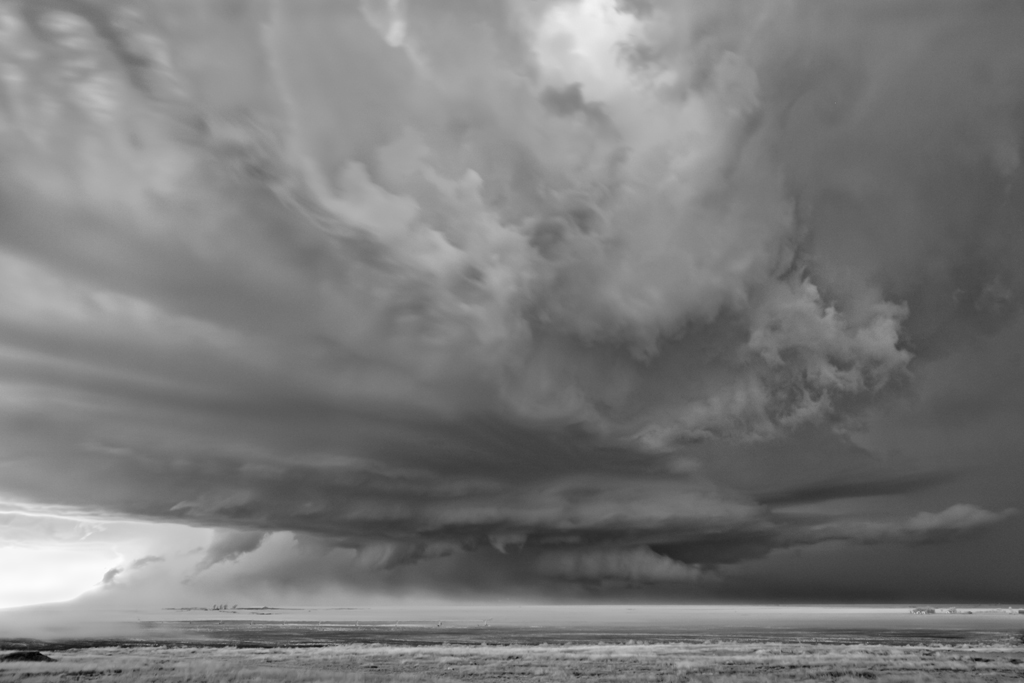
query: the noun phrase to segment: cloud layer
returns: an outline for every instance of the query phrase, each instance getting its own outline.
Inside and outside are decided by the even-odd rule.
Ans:
[[[886,414],[929,412],[926,389],[959,372],[972,384],[971,345],[1016,330],[1020,283],[1021,133],[1024,17],[1010,1],[944,5],[936,12],[913,0],[849,4],[694,2],[367,0],[361,2],[48,0],[0,4],[0,428],[4,436],[0,495],[36,504],[223,529],[193,567],[193,580],[278,549],[282,558],[261,563],[265,579],[388,574],[404,586],[456,590],[431,573],[445,563],[484,586],[565,583],[680,584],[719,581],[722,568],[802,546],[930,543],[958,538],[1011,519],[1014,500],[953,492],[913,503],[910,494],[955,479],[968,460],[905,455],[918,440],[894,434]],[[114,587],[137,571],[167,571],[155,562],[96,578]],[[326,569],[298,572],[289,558],[313,554]],[[877,511],[850,500],[907,494]],[[974,390],[980,404],[994,391],[986,381]]]

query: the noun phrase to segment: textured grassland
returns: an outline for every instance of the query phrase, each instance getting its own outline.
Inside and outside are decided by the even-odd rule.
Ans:
[[[56,662],[0,663],[0,681],[47,683],[60,681],[127,682],[301,682],[334,681],[373,683],[387,681],[473,681],[481,683],[523,681],[705,681],[709,682],[782,681],[997,681],[1024,680],[1024,647],[1009,641],[999,644],[897,646],[736,642],[620,645],[514,646],[489,645],[423,646],[349,645],[313,648],[106,647],[50,652]]]

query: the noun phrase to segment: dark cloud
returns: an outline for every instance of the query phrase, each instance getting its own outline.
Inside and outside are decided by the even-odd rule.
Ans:
[[[131,570],[150,564],[165,561],[165,558],[160,556],[148,555],[133,561],[130,565]]]
[[[861,521],[830,523],[812,527],[808,533],[817,540],[851,540],[858,543],[872,544],[889,542],[910,543],[932,543],[939,542],[985,528],[1016,515],[1018,510],[1009,509],[996,513],[965,504],[959,504],[937,513],[922,512],[902,523]]]
[[[4,436],[0,495],[141,519],[220,528],[189,581],[234,580],[289,589],[338,583],[387,591],[597,593],[637,589],[724,596],[771,590],[772,567],[794,553],[962,543],[980,531],[1019,524],[1020,434],[1008,421],[1024,403],[1019,358],[1024,177],[1020,168],[1024,15],[1014,3],[830,2],[477,2],[451,0],[47,2],[6,4],[0,17],[0,146],[0,428]],[[160,555],[135,560],[116,583],[155,572]]]
[[[759,495],[759,502],[770,505],[787,505],[817,502],[845,498],[866,497],[901,494],[933,487],[940,483],[954,479],[957,474],[950,472],[933,471],[924,473],[896,474],[886,478],[858,479],[850,475],[843,479],[819,482],[812,485],[767,493]]]
[[[256,550],[264,541],[266,533],[257,531],[232,531],[219,531],[207,548],[204,555],[196,565],[196,573],[200,573],[221,562],[227,562],[238,559],[242,555]],[[136,562],[134,566],[139,566]]]

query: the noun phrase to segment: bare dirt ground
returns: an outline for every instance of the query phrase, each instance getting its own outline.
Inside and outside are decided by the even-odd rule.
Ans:
[[[607,681],[611,682],[686,681],[729,682],[764,681],[1024,681],[1024,644],[1007,638],[1002,642],[940,643],[907,645],[814,643],[732,642],[548,645],[427,645],[405,646],[366,644],[297,648],[266,648],[146,646],[98,647],[47,652],[54,662],[0,662],[0,681],[51,683],[72,681],[113,682],[298,682],[335,681],[373,683],[387,681],[472,681],[478,683],[526,681]]]

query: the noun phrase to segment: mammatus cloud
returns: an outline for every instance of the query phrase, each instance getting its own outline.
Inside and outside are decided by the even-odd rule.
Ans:
[[[302,548],[274,544],[283,554],[317,551],[325,567],[347,562],[352,576],[393,571],[434,586],[428,565],[474,563],[492,575],[589,582],[685,582],[770,551],[837,540],[855,544],[936,542],[996,524],[1011,515],[950,499],[879,520],[829,503],[859,486],[890,493],[934,477],[928,464],[885,463],[855,443],[872,408],[914,393],[915,366],[955,349],[968,329],[1002,329],[1015,315],[1020,283],[1009,264],[1021,251],[1016,232],[980,209],[1019,184],[1021,50],[1013,37],[1023,20],[1008,3],[928,11],[914,2],[821,6],[795,1],[766,6],[703,2],[235,1],[50,0],[0,3],[0,146],[0,426],[5,438],[1,494],[223,530],[194,568],[197,576],[265,555],[274,532],[294,532]],[[728,463],[789,448],[804,460],[752,483]],[[985,76],[985,88],[943,62],[951,54]]]

